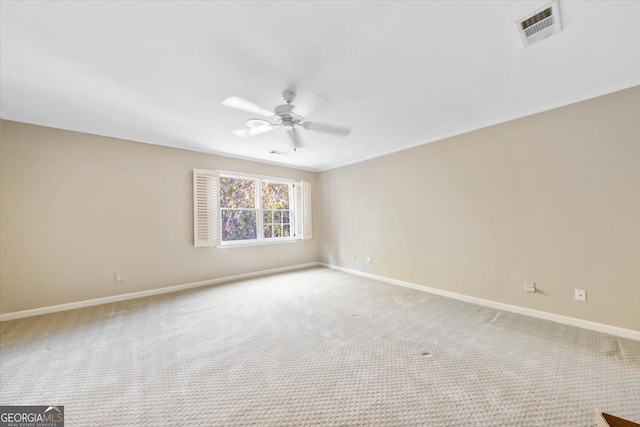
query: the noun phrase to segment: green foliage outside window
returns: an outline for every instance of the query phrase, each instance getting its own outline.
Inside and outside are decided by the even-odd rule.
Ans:
[[[262,186],[263,229],[264,238],[269,238],[290,237],[291,233],[290,215],[290,208],[289,185],[263,181]]]
[[[250,178],[222,177],[220,179],[220,197],[222,236],[222,241],[254,240],[262,238],[266,239],[287,237],[291,237],[291,224],[290,185]],[[258,237],[258,218],[260,214],[262,223],[262,235]],[[260,206],[256,207],[256,193],[258,189],[260,194]],[[261,182],[260,188],[256,188],[256,182]]]

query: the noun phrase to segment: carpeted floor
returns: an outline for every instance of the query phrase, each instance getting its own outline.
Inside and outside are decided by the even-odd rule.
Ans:
[[[0,405],[65,405],[66,426],[247,426],[362,425],[385,426],[423,425],[438,426],[594,426],[594,407],[640,423],[640,342],[474,305],[321,268],[314,268],[222,285],[0,323]]]

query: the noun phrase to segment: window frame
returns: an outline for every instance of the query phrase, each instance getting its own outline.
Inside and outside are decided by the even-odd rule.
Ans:
[[[260,193],[257,197],[260,203],[260,213],[259,224],[261,232],[262,240],[268,242],[295,240],[295,181],[282,179],[274,180],[270,178],[264,178],[260,180]],[[286,185],[288,186],[288,209],[275,209],[262,206],[262,185],[264,182],[273,184]],[[265,237],[264,229],[265,225],[265,213],[270,211],[271,212],[281,211],[282,219],[279,223],[274,220],[277,215],[274,215],[274,219],[268,224],[273,226],[280,225],[283,227],[283,234],[285,225],[288,225],[289,229],[289,236],[271,237]],[[285,223],[284,220],[284,212],[288,212],[289,221]]]
[[[218,244],[219,247],[226,247],[256,245],[279,243],[292,242],[296,242],[295,231],[295,180],[274,177],[218,170],[218,187],[222,192],[222,185],[219,178],[231,178],[249,180],[254,180],[255,184],[255,208],[243,208],[240,210],[252,210],[256,212],[256,239],[231,240],[223,241],[222,224],[222,212],[225,210],[235,210],[237,209],[219,207],[219,232],[220,240]],[[264,237],[264,211],[272,209],[265,209],[262,205],[262,182],[281,184],[287,184],[289,187],[289,199],[290,235],[285,237]],[[220,206],[220,196],[218,196],[219,204]]]
[[[291,243],[312,238],[311,183],[292,179],[221,170],[193,169],[194,247],[215,247],[219,249],[228,248]],[[259,179],[259,187],[261,193],[263,181],[278,183],[285,183],[289,185],[289,217],[290,233],[289,237],[264,238],[263,217],[265,211],[262,207],[261,197],[259,201],[260,207],[260,229],[261,239],[251,239],[222,242],[222,212],[220,204],[220,175],[240,178]]]

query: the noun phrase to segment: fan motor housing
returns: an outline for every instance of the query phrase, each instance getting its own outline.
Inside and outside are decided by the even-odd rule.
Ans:
[[[275,107],[274,111],[277,115],[291,113],[291,110],[292,112],[294,106],[290,104],[283,104]]]

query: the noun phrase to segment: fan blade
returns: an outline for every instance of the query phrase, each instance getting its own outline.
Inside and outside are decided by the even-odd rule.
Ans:
[[[306,122],[302,124],[305,129],[327,133],[342,136],[348,136],[351,132],[351,128],[347,127],[317,123]]]
[[[239,97],[230,97],[222,101],[222,105],[232,108],[264,116],[269,117],[274,115],[274,113],[251,102]]]
[[[259,126],[241,129],[233,131],[231,132],[240,137],[248,137],[258,135],[272,130],[276,128],[272,126],[264,125],[266,126]]]
[[[331,100],[325,96],[314,92],[302,92],[295,97],[293,112],[303,117],[307,116],[319,106],[331,103]]]

